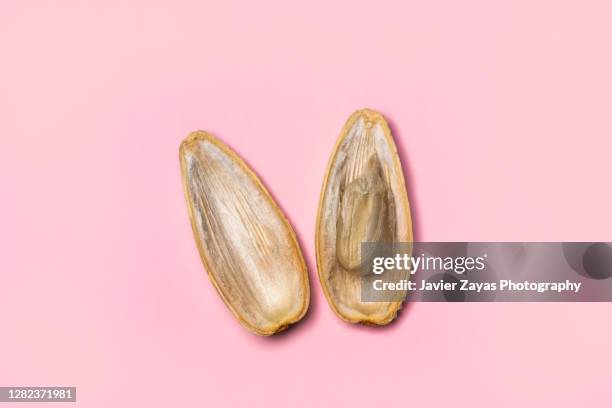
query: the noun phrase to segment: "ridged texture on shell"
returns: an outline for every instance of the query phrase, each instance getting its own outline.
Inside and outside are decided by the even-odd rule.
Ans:
[[[354,113],[345,124],[331,156],[321,194],[317,221],[316,244],[318,275],[328,302],[337,315],[347,322],[380,325],[387,324],[395,318],[403,302],[361,302],[360,250],[362,242],[412,242],[412,225],[408,198],[400,160],[389,127],[382,115],[372,110],[364,109]],[[376,279],[373,274],[364,279]]]
[[[260,335],[269,335],[283,330],[303,317],[307,309],[309,301],[309,286],[306,266],[293,230],[279,208],[257,177],[237,155],[221,142],[206,132],[198,131],[189,135],[181,144],[180,157],[184,188],[192,227],[201,258],[213,284],[226,304],[238,320],[247,328]]]

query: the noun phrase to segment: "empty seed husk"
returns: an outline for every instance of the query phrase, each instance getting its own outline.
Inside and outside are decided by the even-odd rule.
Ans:
[[[180,156],[183,184],[193,231],[202,262],[214,286],[227,306],[242,325],[259,335],[270,335],[281,331],[302,318],[307,310],[310,296],[307,269],[293,229],[266,189],[251,169],[227,146],[206,132],[198,131],[189,135],[180,145]]]
[[[364,276],[368,268],[361,268],[363,262],[367,262],[369,254],[361,254],[361,242],[386,243],[412,242],[412,225],[408,197],[399,156],[389,127],[382,115],[369,109],[362,109],[351,115],[341,132],[330,159],[321,194],[318,212],[316,235],[316,247],[318,275],[326,297],[334,312],[345,321],[373,325],[386,325],[394,319],[402,305],[402,301],[376,302],[362,302],[361,282],[375,276]]]

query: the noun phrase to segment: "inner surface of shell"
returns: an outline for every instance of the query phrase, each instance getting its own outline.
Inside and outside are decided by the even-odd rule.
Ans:
[[[361,284],[377,278],[375,274],[363,276],[367,269],[361,267],[363,261],[368,261],[369,254],[361,254],[361,242],[391,243],[412,241],[412,228],[408,199],[400,161],[388,126],[381,114],[365,109],[356,112],[350,117],[343,129],[330,160],[321,196],[317,226],[317,260],[319,277],[328,301],[336,313],[345,321],[372,324],[386,324],[393,320],[401,306],[401,302],[361,302]]]
[[[239,157],[221,142],[205,132],[194,132],[181,143],[180,156],[184,186],[193,231],[202,260],[213,283],[228,307],[243,325],[260,335],[268,335],[282,330],[304,317],[309,301],[309,289],[306,266],[293,230],[261,182]]]

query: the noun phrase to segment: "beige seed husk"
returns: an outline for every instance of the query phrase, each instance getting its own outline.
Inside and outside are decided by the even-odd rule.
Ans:
[[[403,302],[361,302],[361,295],[360,250],[362,242],[385,242],[389,243],[412,242],[412,225],[409,202],[400,160],[388,124],[380,113],[364,108],[352,114],[344,126],[330,158],[320,198],[316,231],[316,248],[318,275],[326,297],[333,311],[346,322],[373,325],[384,325],[394,320]]]
[[[283,330],[303,317],[308,307],[310,293],[306,265],[293,229],[266,189],[252,170],[230,148],[208,133],[201,131],[192,132],[180,145],[180,156],[183,184],[193,231],[202,262],[214,286],[227,306],[242,325],[258,335],[271,335]]]

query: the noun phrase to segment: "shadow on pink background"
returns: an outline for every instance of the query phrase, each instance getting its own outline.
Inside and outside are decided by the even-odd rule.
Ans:
[[[502,406],[609,407],[612,372],[610,304],[416,304],[407,308],[396,323],[384,329],[349,326],[338,319],[327,305],[315,275],[314,226],[320,189],[329,155],[342,125],[352,111],[365,106],[382,111],[392,124],[407,174],[419,240],[532,241],[611,241],[612,75],[610,3],[602,1],[551,1],[307,2],[300,5],[285,2],[25,1],[0,4],[0,131],[1,243],[0,286],[0,385],[77,385],[79,407],[345,406]],[[238,151],[262,178],[296,227],[310,270],[313,303],[307,320],[279,338],[268,339],[251,336],[231,316],[206,278],[193,241],[180,182],[178,147],[183,137],[198,128],[212,132]]]

